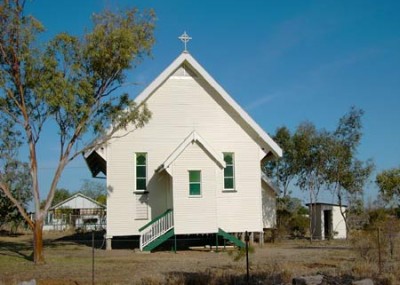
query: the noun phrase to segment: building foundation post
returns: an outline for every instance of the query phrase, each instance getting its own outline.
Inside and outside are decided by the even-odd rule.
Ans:
[[[264,244],[264,232],[262,231],[260,232],[259,233],[259,245],[261,248]]]
[[[106,242],[106,250],[112,250],[112,238],[114,237],[107,235],[105,236]]]

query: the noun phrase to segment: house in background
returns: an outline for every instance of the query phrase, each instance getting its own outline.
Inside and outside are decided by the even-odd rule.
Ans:
[[[311,230],[311,234],[313,239],[345,239],[347,236],[346,224],[341,213],[341,211],[345,212],[347,207],[348,206],[341,206],[336,204],[322,203],[313,203],[311,204],[305,204],[310,208]]]
[[[77,193],[67,199],[51,207],[45,220],[44,230],[66,230],[72,228],[79,230],[97,230],[105,228],[105,214],[106,206],[80,193]]]
[[[112,237],[140,235],[140,249],[150,251],[167,239],[175,235],[214,234],[235,242],[232,233],[254,232],[262,233],[264,228],[274,228],[276,221],[276,190],[261,171],[264,160],[280,157],[283,152],[270,137],[225,91],[185,49],[135,100],[139,106],[145,104],[152,113],[152,118],[143,128],[134,130],[134,126],[122,131],[100,148],[92,150],[84,155],[93,177],[101,173],[107,176],[107,248],[111,249]]]

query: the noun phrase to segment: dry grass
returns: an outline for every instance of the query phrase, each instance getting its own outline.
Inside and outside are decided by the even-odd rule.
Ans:
[[[167,251],[148,254],[138,253],[131,249],[126,249],[107,251],[95,249],[95,284],[169,284],[246,284],[246,273],[245,260],[234,261],[234,255],[225,252],[183,251],[175,253]],[[319,273],[334,276],[341,276],[347,274],[358,278],[367,277],[376,277],[377,267],[376,263],[362,259],[351,247],[349,243],[342,241],[315,242],[303,241],[286,241],[273,244],[267,244],[261,248],[255,245],[255,251],[250,256],[250,262],[251,284],[291,284],[292,277]],[[36,267],[29,259],[31,252],[31,235],[27,234],[19,237],[0,237],[0,284],[18,284],[18,282],[34,279],[40,284],[91,284],[92,270],[92,247],[83,244],[79,241],[63,241],[57,240],[61,234],[46,234],[45,256],[48,263]],[[392,262],[388,268],[385,278],[380,284],[396,284],[396,274],[399,270],[399,262]]]
[[[352,232],[350,240],[353,249],[356,254],[356,261],[350,269],[353,276],[363,276],[373,278],[381,281],[382,284],[400,284],[400,238],[399,234],[393,234],[393,232],[390,228],[387,230],[381,230],[378,237],[378,229],[366,230],[361,230]]]

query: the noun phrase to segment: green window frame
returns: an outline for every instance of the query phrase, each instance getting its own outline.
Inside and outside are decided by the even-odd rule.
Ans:
[[[136,191],[146,191],[147,189],[147,153],[136,153]]]
[[[234,153],[230,152],[226,152],[228,153],[223,153],[225,164],[226,162],[226,166],[224,169],[224,189],[227,190],[234,190],[235,188],[235,172],[234,157]]]
[[[189,196],[200,196],[201,194],[201,171],[199,170],[189,170]]]

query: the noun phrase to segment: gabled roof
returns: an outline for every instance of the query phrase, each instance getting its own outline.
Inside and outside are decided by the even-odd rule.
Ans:
[[[280,190],[279,189],[270,179],[262,170],[261,172],[261,177],[262,181],[263,181],[278,195],[280,194]]]
[[[344,204],[342,205],[337,204],[333,203],[316,202],[315,202],[311,203],[307,203],[305,205],[307,206],[314,205],[329,206],[338,207],[342,206],[340,207],[345,207],[347,208],[348,206]]]
[[[50,210],[57,209],[55,208],[59,208],[64,204],[65,204],[74,199],[78,197],[82,197],[82,198],[86,199],[102,208],[106,208],[106,206],[101,203],[100,203],[93,199],[84,195],[83,194],[78,192],[72,196],[66,199],[51,207]]]
[[[169,167],[182,153],[190,144],[195,142],[199,144],[213,159],[221,168],[224,168],[226,165],[224,160],[222,154],[217,153],[200,135],[193,131],[183,141],[168,157],[156,170],[158,172],[165,170],[168,172]]]
[[[92,177],[96,177],[101,171],[105,176],[107,172],[107,164],[105,156],[98,150],[102,148],[98,148],[96,149],[91,149],[90,151],[83,153],[84,160],[85,160],[92,174]]]
[[[141,92],[135,100],[138,105],[143,104],[180,66],[187,65],[205,80],[216,92],[230,108],[227,109],[231,117],[236,118],[246,126],[246,130],[254,140],[267,155],[270,150],[275,156],[282,157],[282,150],[260,126],[235,102],[229,95],[207,72],[188,52],[183,52],[145,89]]]

